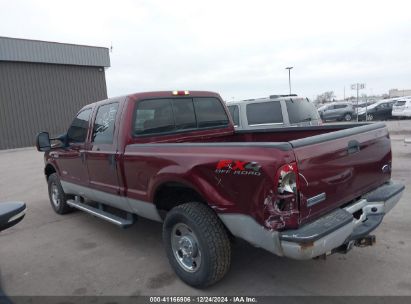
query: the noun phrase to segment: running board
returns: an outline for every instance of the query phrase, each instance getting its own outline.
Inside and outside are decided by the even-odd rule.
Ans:
[[[72,207],[88,213],[96,217],[100,218],[118,226],[122,228],[126,228],[134,224],[133,215],[130,213],[127,214],[127,219],[120,217],[108,212],[104,211],[101,204],[99,204],[100,208],[96,208],[86,204],[82,203],[78,200],[67,200],[67,204]]]

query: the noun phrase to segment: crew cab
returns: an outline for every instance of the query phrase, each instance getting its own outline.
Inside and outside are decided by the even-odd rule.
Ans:
[[[176,91],[138,93],[96,102],[82,108],[74,119],[66,134],[50,139],[47,132],[38,133],[36,141],[37,149],[44,152],[45,172],[51,206],[60,215],[79,209],[124,228],[132,225],[139,216],[163,223],[163,239],[166,253],[172,267],[181,279],[192,286],[203,287],[213,284],[223,278],[230,266],[231,242],[237,237],[277,255],[297,259],[310,259],[338,252],[345,253],[355,246],[373,245],[375,238],[371,233],[400,199],[405,186],[391,180],[391,151],[389,134],[384,123],[346,124],[236,131],[225,104],[217,93],[201,91]]]
[[[319,114],[315,106],[306,98],[300,97],[295,95],[272,95],[267,98],[262,98],[250,99],[239,101],[231,101],[227,102],[227,106],[231,115],[236,130],[265,129],[270,128],[281,127],[279,128],[294,126],[317,126],[322,124]]]

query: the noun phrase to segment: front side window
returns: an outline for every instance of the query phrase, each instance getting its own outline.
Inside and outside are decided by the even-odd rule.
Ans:
[[[312,121],[320,119],[319,118],[318,112],[314,105],[306,99],[291,99],[285,101],[288,113],[289,118],[289,122],[292,124]]]
[[[71,142],[79,143],[83,143],[86,141],[89,123],[90,115],[92,111],[92,109],[85,109],[79,113],[73,121],[67,132],[68,141]]]
[[[273,101],[271,102],[265,102],[249,104],[246,107],[247,120],[249,125],[270,124],[283,124],[283,118],[281,110],[281,103],[278,101]]]
[[[237,105],[231,105],[233,106],[228,106],[229,111],[232,118],[235,126],[239,126],[239,110]]]
[[[109,144],[113,143],[114,131],[116,114],[118,109],[119,103],[112,103],[105,105],[99,107],[96,116],[93,128],[92,142],[96,143],[105,144]]]

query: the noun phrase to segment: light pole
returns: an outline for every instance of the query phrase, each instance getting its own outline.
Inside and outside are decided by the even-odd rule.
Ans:
[[[356,90],[357,92],[357,105],[356,109],[357,119],[357,123],[359,120],[358,113],[359,95],[359,90],[361,89],[365,89],[365,84],[363,83],[355,83],[357,84],[352,84],[351,87],[352,90]],[[365,121],[367,121],[368,114],[367,107],[367,102],[366,100],[365,113]]]
[[[285,67],[287,68],[284,68],[288,70],[289,78],[289,93],[291,96],[291,83],[290,76],[290,72],[293,67]]]

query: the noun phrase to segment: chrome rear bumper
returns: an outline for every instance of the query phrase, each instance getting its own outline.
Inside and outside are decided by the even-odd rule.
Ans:
[[[342,245],[351,243],[356,240],[366,236],[377,227],[381,223],[384,216],[395,206],[402,196],[405,186],[399,183],[389,182],[370,192],[365,195],[358,201],[342,209],[337,209],[315,221],[305,225],[298,229],[284,231],[279,233],[282,255],[295,259],[308,259],[330,253],[336,248]]]

